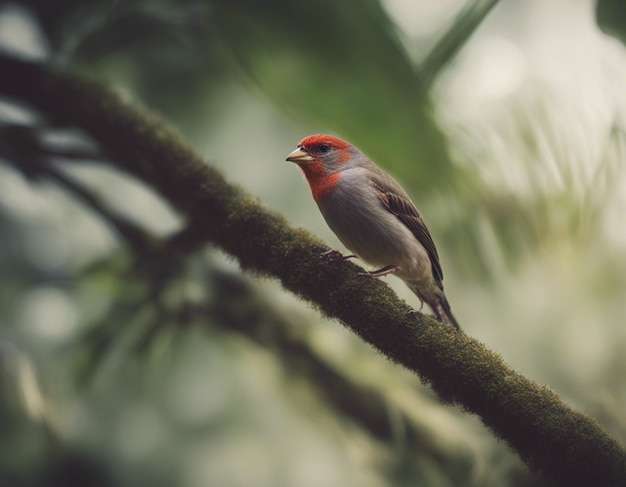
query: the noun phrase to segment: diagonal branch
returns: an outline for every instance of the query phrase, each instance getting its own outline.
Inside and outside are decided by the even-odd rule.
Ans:
[[[479,418],[514,449],[532,470],[561,486],[626,485],[626,452],[592,420],[567,406],[549,389],[537,385],[509,368],[500,357],[472,338],[424,316],[409,315],[407,306],[383,282],[360,279],[357,266],[349,262],[320,264],[319,253],[327,247],[304,230],[292,228],[282,217],[268,211],[241,189],[229,183],[154,115],[125,102],[116,94],[96,81],[72,74],[54,72],[44,66],[0,55],[0,93],[29,103],[47,116],[82,128],[101,144],[116,164],[158,190],[162,196],[188,218],[199,238],[218,246],[238,259],[243,269],[277,278],[285,288],[311,303],[327,315],[336,318],[389,358],[416,372],[445,397],[451,397]]]

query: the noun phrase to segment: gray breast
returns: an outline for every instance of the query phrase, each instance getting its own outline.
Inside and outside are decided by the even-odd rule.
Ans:
[[[359,167],[342,173],[341,182],[327,198],[319,203],[320,210],[329,226],[348,249],[373,266],[382,267],[390,264],[404,266],[405,269],[415,267],[425,250],[406,226],[384,208],[375,189],[369,186],[363,187],[363,178],[358,177]]]

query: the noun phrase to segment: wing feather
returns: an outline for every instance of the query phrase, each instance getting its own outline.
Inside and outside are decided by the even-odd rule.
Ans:
[[[383,207],[398,218],[413,234],[425,249],[430,259],[432,268],[433,275],[438,282],[443,281],[443,273],[440,265],[439,258],[435,245],[423,218],[411,200],[401,187],[394,181],[389,182],[378,174],[372,179],[372,183],[378,194]]]

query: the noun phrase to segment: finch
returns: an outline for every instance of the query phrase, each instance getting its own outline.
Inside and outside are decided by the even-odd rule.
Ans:
[[[376,165],[358,149],[342,139],[330,135],[318,134],[303,138],[295,150],[289,154],[286,160],[296,163],[304,173],[314,198],[326,222],[345,247],[365,262],[378,269],[366,275],[377,277],[392,273],[404,281],[420,300],[422,307],[424,301],[430,306],[438,319],[458,329],[459,325],[453,315],[443,289],[443,275],[435,245],[424,220],[407,194],[395,180]]]

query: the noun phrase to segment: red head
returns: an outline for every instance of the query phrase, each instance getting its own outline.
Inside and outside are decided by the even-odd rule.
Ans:
[[[290,153],[286,160],[298,164],[304,173],[311,188],[315,200],[320,201],[332,191],[340,176],[340,172],[347,168],[349,161],[353,160],[352,156],[358,153],[356,149],[344,140],[330,135],[318,134],[306,137],[300,141],[297,149]]]

